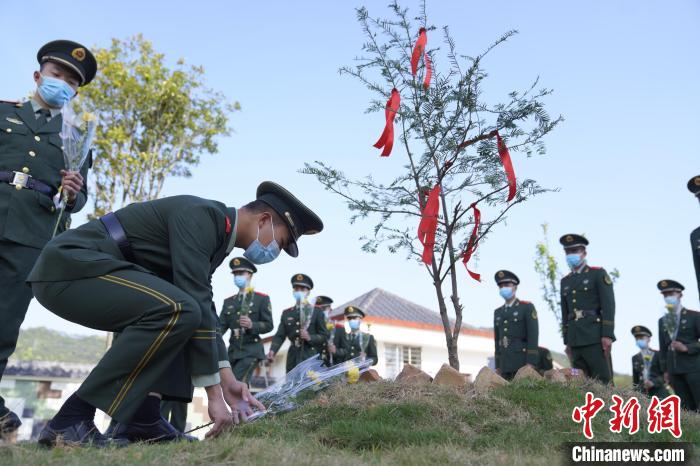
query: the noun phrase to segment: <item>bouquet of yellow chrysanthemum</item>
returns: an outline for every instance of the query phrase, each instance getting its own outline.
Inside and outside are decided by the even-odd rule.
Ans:
[[[260,411],[253,414],[248,420],[254,420],[269,414],[278,414],[294,410],[314,398],[318,392],[324,389],[333,383],[356,383],[363,372],[367,371],[372,364],[371,360],[363,361],[360,357],[329,367],[324,366],[320,357],[316,355],[302,362],[286,375],[285,378],[257,394],[256,398],[268,408],[264,411]]]

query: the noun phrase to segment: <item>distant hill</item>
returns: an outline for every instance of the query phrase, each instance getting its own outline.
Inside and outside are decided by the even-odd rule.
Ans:
[[[71,335],[42,327],[36,327],[21,330],[16,351],[10,358],[14,360],[37,361],[48,361],[96,364],[105,352],[106,346],[106,339],[104,335],[84,336]]]

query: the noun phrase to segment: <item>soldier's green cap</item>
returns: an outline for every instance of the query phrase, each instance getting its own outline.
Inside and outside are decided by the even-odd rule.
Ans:
[[[316,299],[315,304],[318,306],[327,306],[332,305],[333,301],[330,297],[324,296],[317,296]]]
[[[573,234],[569,234],[563,235],[560,239],[560,243],[565,249],[570,248],[586,246],[590,243],[583,235]]]
[[[657,287],[661,292],[674,291],[684,291],[684,286],[680,283],[676,281],[668,279],[665,279],[658,282]]]
[[[344,310],[344,315],[346,318],[351,317],[360,317],[364,318],[365,316],[365,312],[361,309],[355,306],[347,306]]]
[[[520,283],[519,278],[513,273],[507,270],[500,270],[495,274],[494,278],[497,284],[506,283],[513,283],[517,285]]]
[[[284,250],[292,257],[298,257],[298,252],[297,240],[303,235],[310,235],[318,233],[323,230],[323,222],[316,214],[286,189],[274,182],[266,181],[258,185],[256,198],[268,205],[282,218],[288,227],[290,234],[290,241]]]
[[[695,176],[689,180],[687,186],[689,191],[697,196],[698,195],[700,195],[700,175],[696,175],[698,176]]]
[[[97,70],[97,63],[95,58],[88,48],[76,42],[65,40],[56,40],[48,43],[41,47],[37,54],[37,59],[40,65],[46,62],[54,62],[76,73],[80,79],[80,87],[88,84],[95,77]]]
[[[635,337],[640,336],[646,336],[651,337],[652,333],[647,327],[639,325],[635,325],[631,330],[631,332]]]
[[[244,257],[234,257],[229,263],[230,269],[231,267],[232,272],[241,271],[245,271],[255,274],[257,271],[257,269],[253,263]]]
[[[311,278],[307,275],[303,274],[295,274],[291,279],[292,287],[299,286],[305,287],[309,289],[313,289],[313,282]]]

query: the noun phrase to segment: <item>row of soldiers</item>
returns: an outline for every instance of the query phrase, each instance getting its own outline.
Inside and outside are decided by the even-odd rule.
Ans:
[[[588,238],[577,234],[566,234],[559,239],[566,256],[566,261],[571,270],[561,281],[560,288],[562,335],[567,354],[573,367],[582,371],[584,375],[606,383],[612,383],[613,373],[611,359],[612,345],[616,338],[614,333],[615,303],[612,279],[604,268],[587,265]],[[648,396],[667,396],[669,385],[680,398],[684,409],[695,410],[700,409],[700,313],[686,308],[680,303],[685,287],[676,280],[665,279],[658,282],[657,287],[663,298],[668,312],[658,320],[659,352],[650,348],[652,332],[644,325],[635,325],[631,331],[640,350],[632,359],[634,386]],[[504,304],[494,311],[495,364],[497,372],[507,379],[512,379],[516,372],[526,364],[539,369],[543,357],[538,345],[538,328],[537,313],[533,304],[518,298],[516,294],[520,279],[509,270],[500,270],[494,275]],[[691,233],[692,254],[700,294],[700,227]],[[688,190],[700,200],[700,176],[695,176],[687,184]]]

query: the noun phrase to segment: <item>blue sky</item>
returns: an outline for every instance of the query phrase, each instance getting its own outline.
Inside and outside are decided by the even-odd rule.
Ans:
[[[661,278],[675,278],[686,285],[685,306],[699,308],[688,237],[700,221],[700,207],[684,187],[689,177],[700,173],[700,161],[694,141],[700,121],[698,45],[700,41],[700,3],[690,0],[669,2],[629,1],[556,2],[552,1],[431,2],[428,6],[429,21],[436,26],[449,25],[461,53],[475,55],[509,28],[521,33],[493,53],[484,64],[490,75],[485,90],[497,100],[513,89],[523,89],[539,75],[542,84],[556,91],[547,102],[551,115],[563,114],[567,120],[546,139],[548,154],[527,159],[522,154],[512,154],[517,176],[533,178],[560,191],[542,196],[513,211],[508,220],[480,249],[476,268],[486,279],[478,285],[460,268],[460,290],[467,324],[491,326],[493,309],[502,303],[491,277],[501,267],[514,271],[522,278],[519,295],[536,303],[540,311],[540,342],[557,351],[563,350],[554,319],[544,307],[533,267],[534,245],[541,238],[540,223],[549,222],[553,247],[562,233],[584,232],[590,240],[590,264],[619,269],[622,276],[616,287],[618,341],[613,348],[614,370],[630,373],[630,357],[636,350],[629,329],[636,324],[648,325],[655,334],[663,302],[654,285]],[[270,179],[284,184],[319,212],[327,227],[321,235],[302,239],[300,259],[284,257],[261,270],[255,281],[256,288],[270,293],[276,316],[291,303],[290,276],[301,271],[314,277],[317,291],[342,303],[377,286],[434,309],[434,293],[423,268],[399,255],[361,253],[358,239],[370,224],[350,225],[344,205],[309,177],[296,172],[306,161],[323,160],[353,175],[373,174],[390,178],[400,170],[406,155],[399,149],[383,160],[372,146],[382,128],[381,115],[363,113],[371,94],[358,83],[337,73],[338,67],[352,63],[364,39],[355,18],[356,2],[222,2],[197,1],[107,2],[65,1],[58,10],[51,1],[2,2],[5,48],[0,98],[17,99],[31,91],[36,51],[45,41],[66,37],[90,45],[107,46],[112,37],[123,38],[142,32],[172,64],[180,57],[205,68],[207,85],[240,102],[243,110],[232,117],[233,135],[220,141],[220,154],[204,157],[190,179],[169,179],[164,195],[187,193],[240,205],[252,199],[258,182]],[[72,333],[89,331],[59,319],[33,302],[24,326],[45,325]],[[221,267],[214,277],[215,297],[218,304],[234,290],[227,267]],[[373,15],[388,13],[385,1],[364,3]],[[83,222],[85,215],[77,215],[73,225]],[[404,3],[417,12],[417,1]]]

